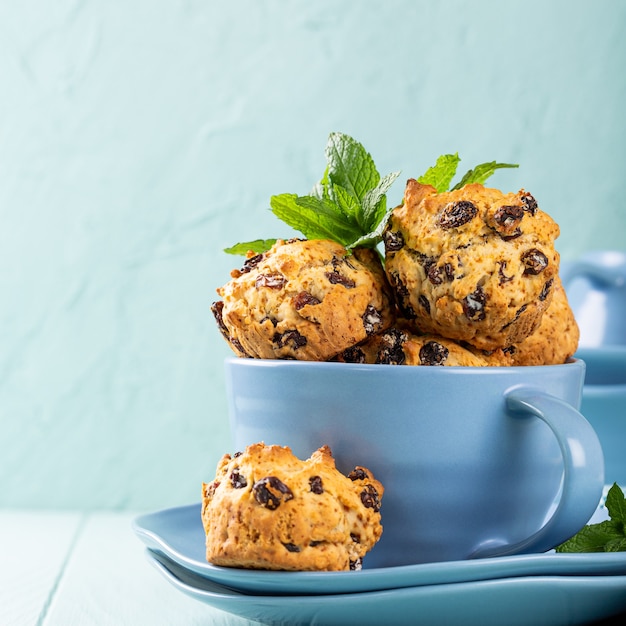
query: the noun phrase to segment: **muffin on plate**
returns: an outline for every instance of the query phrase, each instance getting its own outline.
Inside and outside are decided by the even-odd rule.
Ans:
[[[366,553],[376,544],[382,533],[380,508],[384,489],[367,468],[357,467],[347,477],[337,470],[330,449],[324,445],[304,461],[297,458],[288,447],[258,443],[247,447],[243,453],[223,456],[217,468],[215,480],[202,486],[202,521],[206,536],[206,559],[213,564],[232,567],[279,570],[322,570],[333,571],[359,569]]]

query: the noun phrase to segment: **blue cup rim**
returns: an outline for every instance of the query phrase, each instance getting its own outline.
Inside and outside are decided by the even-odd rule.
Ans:
[[[504,366],[499,365],[479,366],[464,366],[460,365],[435,367],[431,366],[402,365],[350,363],[335,361],[322,361],[287,359],[269,359],[229,356],[224,359],[224,363],[240,363],[254,367],[313,367],[317,368],[328,367],[340,367],[344,369],[373,370],[378,369],[388,371],[390,367],[401,371],[414,370],[422,371],[425,369],[429,371],[449,371],[447,370],[480,372],[491,371],[525,371],[543,369],[547,368],[551,369],[578,364],[585,360],[575,354],[564,363],[547,365],[526,365]],[[623,354],[626,356],[626,349]]]

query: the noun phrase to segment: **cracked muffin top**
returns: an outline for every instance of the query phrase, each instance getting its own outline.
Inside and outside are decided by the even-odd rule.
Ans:
[[[434,187],[410,179],[407,183],[403,204],[394,210],[384,235],[386,273],[394,290],[401,313],[418,331],[465,342],[481,350],[495,350],[521,342],[537,329],[552,297],[552,283],[558,272],[559,256],[553,244],[560,231],[555,221],[540,209],[532,195],[526,192],[506,193],[475,183],[450,192],[437,193]]]

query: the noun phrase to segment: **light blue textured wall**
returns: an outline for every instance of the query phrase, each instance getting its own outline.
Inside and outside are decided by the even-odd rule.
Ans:
[[[499,172],[491,183],[509,191],[525,187],[562,226],[558,246],[565,260],[593,248],[626,248],[624,190],[626,131],[626,3],[621,0],[416,0],[333,2],[166,0],[26,0],[0,3],[0,506],[156,508],[198,500],[200,481],[211,478],[219,456],[230,449],[221,361],[230,353],[216,330],[209,309],[217,288],[241,262],[220,252],[234,241],[291,234],[267,210],[270,194],[308,191],[324,170],[323,148],[330,130],[350,133],[371,151],[382,173],[402,169],[402,179],[421,174],[441,153],[459,151],[464,166],[491,159],[520,163],[520,169]],[[391,203],[402,198],[401,181],[390,192]]]

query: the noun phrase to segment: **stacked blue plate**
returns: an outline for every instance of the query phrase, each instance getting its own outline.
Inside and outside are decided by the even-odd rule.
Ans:
[[[143,515],[134,521],[134,530],[145,545],[147,557],[168,582],[187,595],[226,612],[263,623],[280,624],[424,624],[430,626],[456,623],[507,626],[534,624],[588,624],[626,612],[626,553],[558,554],[554,552],[463,561],[443,562],[370,569],[348,572],[287,572],[247,570],[214,566],[206,562],[204,554],[205,539],[200,516],[200,503]],[[607,519],[606,509],[601,503],[590,524]]]

